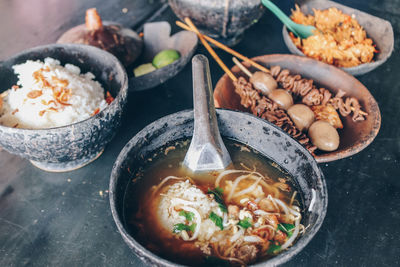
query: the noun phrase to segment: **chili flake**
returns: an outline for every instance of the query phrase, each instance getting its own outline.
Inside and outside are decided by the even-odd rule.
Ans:
[[[105,99],[107,103],[107,104],[111,104],[112,101],[114,101],[114,99],[111,95],[109,91],[107,91],[106,94],[106,99]]]
[[[96,108],[92,114],[91,116],[94,116],[99,113],[100,109],[98,108]]]

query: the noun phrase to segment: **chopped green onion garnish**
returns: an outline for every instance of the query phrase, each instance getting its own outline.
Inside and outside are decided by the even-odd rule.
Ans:
[[[189,226],[190,225],[186,225],[182,223],[178,223],[180,224],[175,224],[173,228],[173,233],[179,233],[184,230],[187,231],[195,232],[194,231],[196,227],[196,225],[194,222],[193,224]]]
[[[210,219],[214,222],[216,226],[220,228],[222,231],[223,229],[223,219],[217,215],[213,212],[211,212],[209,216]]]
[[[293,233],[295,226],[293,224],[282,223],[278,224],[277,229],[278,230],[279,230],[287,234],[288,237],[291,237]]]
[[[227,209],[225,203],[223,199],[223,189],[218,187],[213,190],[208,189],[207,195],[208,194],[210,194],[214,195],[214,198],[217,203],[218,203],[220,208],[222,212],[227,212]]]
[[[281,249],[281,246],[274,243],[271,243],[271,244],[267,252],[270,254],[274,254],[278,253]]]
[[[191,221],[192,221],[194,217],[194,213],[193,212],[189,212],[182,210],[179,212],[179,216],[180,215],[186,218],[186,220],[190,222]]]
[[[252,226],[251,221],[250,223],[249,218],[245,218],[245,219],[239,221],[238,225],[245,229],[246,229]]]

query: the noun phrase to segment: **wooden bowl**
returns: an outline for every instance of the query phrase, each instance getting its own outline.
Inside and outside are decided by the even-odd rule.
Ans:
[[[346,92],[346,96],[351,96],[357,98],[363,109],[369,114],[364,122],[353,122],[350,115],[342,119],[343,129],[339,129],[340,141],[339,147],[336,151],[328,152],[316,151],[316,157],[317,162],[329,162],[351,156],[361,151],[371,143],[379,132],[381,121],[380,111],[377,102],[364,85],[352,76],[345,72],[335,67],[309,58],[292,55],[277,54],[260,56],[253,58],[256,62],[267,67],[276,66],[281,66],[282,69],[288,69],[291,74],[299,74],[304,78],[313,79],[318,87],[323,87],[330,90],[334,95],[341,89]],[[239,95],[235,93],[233,84],[229,77],[225,74],[218,82],[214,91],[214,99],[216,107],[244,111],[249,111],[241,105]],[[231,69],[237,77],[246,75],[235,66]],[[257,70],[254,68],[249,68],[253,72]]]
[[[301,11],[305,14],[313,14],[313,8],[321,10],[330,8],[331,7],[335,7],[344,13],[350,15],[354,14],[357,21],[365,30],[368,37],[372,39],[379,53],[375,55],[373,62],[361,64],[361,65],[353,67],[342,67],[343,70],[353,75],[361,75],[369,72],[381,65],[389,58],[392,53],[394,45],[394,38],[393,29],[390,22],[366,13],[331,1],[309,1],[300,6]],[[292,41],[286,28],[284,25],[282,32],[285,43],[290,51],[294,54],[305,56],[296,46]]]
[[[140,91],[153,88],[165,82],[179,73],[186,65],[192,57],[197,47],[198,39],[195,33],[188,31],[181,31],[171,36],[170,37],[171,29],[171,25],[165,21],[158,22],[146,23],[143,30],[144,50],[142,55],[136,63],[136,66],[147,63],[151,63],[155,55],[161,51],[167,49],[174,49],[180,52],[181,57],[173,63],[144,75],[137,77],[129,78],[129,91]],[[132,76],[133,76],[132,71],[128,70]]]

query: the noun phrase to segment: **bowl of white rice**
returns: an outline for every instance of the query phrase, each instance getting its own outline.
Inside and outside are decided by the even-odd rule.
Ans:
[[[117,59],[109,53],[94,47],[84,45],[62,44],[57,44],[38,47],[27,50],[5,61],[0,63],[0,146],[9,152],[28,159],[36,166],[48,171],[67,171],[79,168],[89,163],[101,155],[106,145],[113,137],[120,124],[123,110],[127,100],[128,83],[125,69]]]

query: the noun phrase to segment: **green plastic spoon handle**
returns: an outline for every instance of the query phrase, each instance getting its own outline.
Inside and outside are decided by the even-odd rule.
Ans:
[[[297,35],[298,35],[297,33],[292,26],[294,22],[285,14],[272,2],[268,0],[261,0],[262,4],[265,6],[280,19],[282,23],[286,25],[287,28],[291,31]]]

